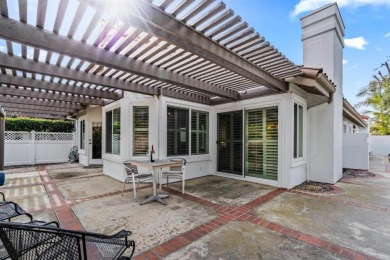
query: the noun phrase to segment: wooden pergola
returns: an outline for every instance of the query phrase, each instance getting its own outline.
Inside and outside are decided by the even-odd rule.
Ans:
[[[284,80],[302,74],[301,68],[291,62],[223,3],[217,3],[213,0],[160,0],[156,1],[138,0],[127,1],[59,0],[58,6],[47,0],[39,0],[36,7],[29,6],[26,0],[16,1],[17,13],[10,9],[6,0],[0,0],[0,40],[5,40],[6,50],[0,53],[0,104],[8,114],[22,115],[33,117],[62,118],[73,115],[91,105],[103,106],[109,103],[122,98],[124,91],[160,96],[161,95],[204,104],[213,105],[280,93],[288,92],[288,83]],[[32,22],[27,15],[36,12],[36,20]]]

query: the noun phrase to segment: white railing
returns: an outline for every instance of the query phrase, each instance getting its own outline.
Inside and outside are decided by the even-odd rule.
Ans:
[[[23,132],[5,131],[5,166],[16,165],[31,165],[43,163],[53,163],[68,162],[68,154],[72,146],[75,146],[75,134],[73,133],[34,132],[36,131],[28,132]]]

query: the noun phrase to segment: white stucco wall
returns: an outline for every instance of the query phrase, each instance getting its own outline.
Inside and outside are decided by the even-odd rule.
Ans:
[[[358,169],[366,170],[369,169],[369,133],[347,133],[343,135],[343,168]]]
[[[336,91],[330,104],[323,104],[310,108],[308,113],[309,141],[308,149],[309,153],[308,171],[310,180],[329,183],[334,183],[342,177],[342,142],[343,122],[342,117],[343,109],[342,78],[343,72],[342,67],[344,26],[337,5],[333,4],[317,10],[305,17],[301,19],[303,32],[302,36],[303,48],[303,60],[304,66],[322,68],[327,75],[336,85]]]
[[[129,93],[126,92],[123,99],[112,103],[104,107],[102,111],[103,117],[103,170],[105,174],[122,181],[126,177],[121,162],[131,159],[142,160],[147,160],[147,156],[132,156],[132,120],[133,106],[149,106],[149,144],[154,145],[156,152],[153,157],[160,159],[166,159],[167,143],[167,107],[170,106],[209,112],[209,154],[202,155],[180,156],[187,160],[186,175],[187,179],[195,178],[212,174],[220,174],[228,177],[235,178],[258,183],[268,184],[273,186],[290,188],[306,180],[306,156],[307,152],[304,148],[304,158],[297,159],[293,160],[293,108],[294,102],[299,102],[305,107],[304,111],[306,111],[306,101],[304,98],[292,93],[281,94],[252,99],[210,107],[210,106],[164,97],[156,98],[139,94]],[[228,174],[217,173],[217,114],[230,111],[268,107],[277,105],[279,109],[279,179],[275,181],[252,177],[236,176]],[[105,153],[105,112],[113,109],[117,107],[121,107],[121,142],[120,155],[109,154]],[[306,128],[303,135],[306,136]],[[306,112],[305,115],[305,126],[306,124]],[[141,172],[147,170],[139,169]],[[306,140],[304,144],[306,148]]]

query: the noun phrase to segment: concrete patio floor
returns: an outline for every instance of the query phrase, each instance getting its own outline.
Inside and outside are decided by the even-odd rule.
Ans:
[[[170,184],[169,189],[163,188],[170,195],[165,206],[157,203],[152,203],[141,206],[134,201],[131,185],[127,185],[123,197],[121,193],[123,184],[104,175],[101,168],[85,169],[79,164],[62,164],[6,170],[6,184],[0,189],[5,193],[7,200],[15,201],[32,214],[35,219],[47,221],[58,220],[63,228],[84,230],[112,234],[122,229],[127,229],[133,232],[130,238],[136,241],[135,259],[330,259],[390,259],[390,173],[380,172],[389,168],[385,159],[376,157],[369,160],[377,177],[340,180],[336,185],[340,194],[314,194],[282,189],[215,176],[210,176],[186,181],[186,194],[182,196],[180,183]],[[151,184],[142,184],[137,193],[140,202],[151,191]]]

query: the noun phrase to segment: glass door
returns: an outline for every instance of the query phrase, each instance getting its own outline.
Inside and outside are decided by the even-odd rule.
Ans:
[[[101,164],[102,162],[102,122],[92,122],[91,133],[91,138],[89,141],[90,149],[91,149],[90,153],[89,164]]]
[[[218,156],[218,160],[217,171],[227,173],[238,175],[242,175],[243,173],[242,169],[243,163],[243,111],[232,111],[234,112],[222,113],[218,114]]]
[[[278,107],[271,107],[269,108],[249,110],[245,111],[246,132],[245,155],[246,155],[245,162],[245,175],[253,177],[269,179],[274,180],[278,180]]]

